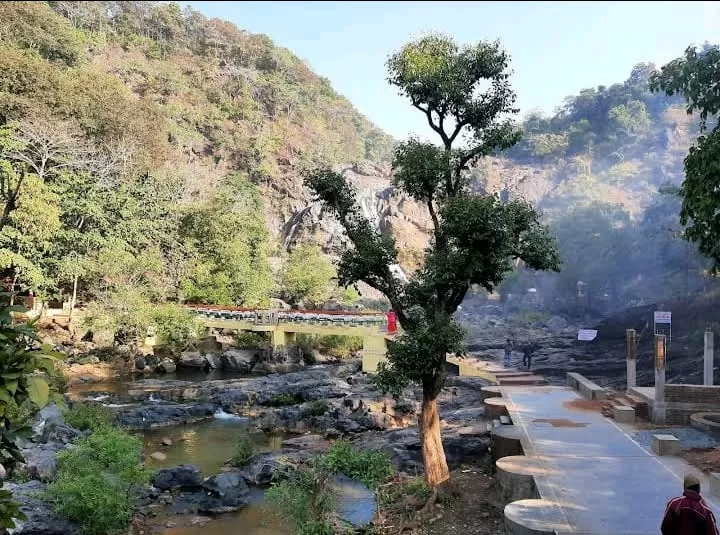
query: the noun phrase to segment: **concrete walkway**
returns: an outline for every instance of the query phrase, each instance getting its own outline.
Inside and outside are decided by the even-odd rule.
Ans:
[[[640,446],[627,434],[635,428],[617,424],[596,411],[579,408],[572,403],[582,400],[575,391],[562,387],[502,387],[503,397],[509,401],[507,408],[514,425],[520,428],[524,453],[540,464],[534,479],[541,500],[525,500],[509,504],[506,508],[506,516],[527,529],[524,533],[553,533],[645,535],[657,535],[667,500],[682,493],[682,477],[689,472],[702,475],[678,457],[658,457]],[[708,482],[701,477],[704,498],[719,517],[720,510],[714,498],[710,496]]]

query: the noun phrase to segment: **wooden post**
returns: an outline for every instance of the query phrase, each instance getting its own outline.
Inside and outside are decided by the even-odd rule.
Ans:
[[[627,368],[627,390],[636,387],[636,362],[637,354],[636,356],[637,344],[636,331],[633,329],[626,329],[627,351],[627,358],[626,362]]]
[[[660,424],[664,424],[666,415],[665,412],[665,400],[664,395],[666,362],[667,350],[666,339],[666,335],[655,335],[655,391],[653,409],[653,423]]]

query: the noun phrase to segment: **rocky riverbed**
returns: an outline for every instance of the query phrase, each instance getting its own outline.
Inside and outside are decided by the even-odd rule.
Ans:
[[[359,447],[386,451],[399,470],[414,474],[422,470],[420,443],[415,425],[421,398],[421,391],[408,390],[397,401],[379,392],[371,377],[361,372],[359,360],[336,365],[310,365],[291,373],[203,380],[187,380],[157,376],[136,379],[123,385],[99,383],[92,390],[86,386],[69,394],[75,400],[101,404],[113,408],[122,427],[145,436],[146,465],[156,468],[152,485],[143,491],[136,519],[144,531],[158,526],[152,518],[163,519],[162,526],[172,526],[176,515],[197,515],[204,516],[243,510],[257,501],[257,492],[315,454],[325,450],[333,439],[346,437]],[[29,518],[16,533],[31,534],[77,533],[76,529],[56,517],[39,498],[45,485],[54,475],[56,454],[82,434],[63,423],[60,410],[50,405],[35,418],[33,438],[22,446],[27,462],[24,472],[31,481],[10,484],[9,488],[24,504]],[[449,465],[454,466],[486,457],[490,437],[485,425],[480,423],[483,413],[480,389],[485,383],[480,379],[450,377],[440,400],[443,433]],[[233,441],[233,433],[227,432],[227,445],[217,446],[224,432],[212,439],[212,426],[239,425],[260,437],[257,452],[241,470],[223,466]]]

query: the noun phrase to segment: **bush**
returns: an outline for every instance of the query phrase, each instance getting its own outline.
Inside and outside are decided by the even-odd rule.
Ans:
[[[240,331],[235,338],[235,346],[239,349],[268,349],[270,346],[270,340],[266,333],[247,331]]]
[[[330,407],[330,403],[325,400],[317,400],[308,404],[303,410],[303,416],[304,418],[320,416],[324,414]]]
[[[189,343],[199,337],[201,326],[197,321],[193,312],[177,304],[169,303],[152,308],[150,313],[152,322],[156,329],[157,337],[159,343],[168,347],[175,352],[179,351],[186,347]]]
[[[141,440],[113,427],[105,427],[76,442],[74,447],[58,454],[58,469],[56,479],[47,488],[46,494],[57,513],[78,524],[85,535],[106,535],[125,532],[131,519],[134,505],[134,489],[147,482],[149,474],[142,466],[142,445]]]
[[[111,426],[114,417],[112,412],[106,407],[91,403],[84,403],[76,403],[63,411],[63,415],[67,424],[82,431],[86,430],[97,431],[105,429]]]
[[[297,394],[285,392],[275,395],[268,403],[268,405],[278,407],[282,406],[286,406],[298,404],[302,402],[302,398]]]
[[[255,451],[255,446],[249,435],[242,435],[237,441],[235,445],[235,450],[232,458],[230,459],[229,464],[234,467],[241,468],[245,466],[253,455]]]
[[[375,490],[379,485],[387,481],[394,474],[394,469],[388,457],[384,452],[368,450],[358,450],[352,447],[351,443],[346,440],[337,440],[332,445],[327,454],[321,456],[320,461],[327,469],[333,472],[340,472],[351,478],[361,481],[371,489]]]
[[[343,358],[347,357],[354,351],[361,350],[363,346],[363,342],[362,337],[355,337],[335,335],[320,336],[314,335],[300,334],[296,337],[297,343],[304,355],[311,355],[313,350],[317,350],[324,354],[339,358]]]
[[[333,497],[328,485],[329,475],[323,466],[318,464],[298,468],[287,479],[273,484],[266,494],[267,503],[276,511],[278,515],[292,525],[296,535],[336,535],[336,531],[333,526]]]

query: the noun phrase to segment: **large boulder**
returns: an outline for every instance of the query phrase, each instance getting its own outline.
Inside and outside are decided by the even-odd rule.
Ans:
[[[166,359],[159,363],[157,370],[161,373],[174,373],[176,370],[176,364],[171,359]]]
[[[554,316],[546,322],[546,327],[551,331],[556,334],[561,333],[567,326],[567,321],[563,317],[559,316]]]
[[[197,347],[198,351],[202,354],[209,354],[216,353],[222,350],[222,343],[218,342],[215,336],[209,336],[202,339],[197,343]]]
[[[209,366],[209,365],[205,356],[200,354],[200,352],[196,351],[185,351],[180,354],[178,361],[178,365],[184,367],[195,368],[199,368],[203,369]]]
[[[248,503],[249,489],[240,471],[233,470],[219,474],[208,479],[204,482],[201,489],[183,493],[174,501],[173,511],[178,514],[199,513],[219,514],[238,510]]]
[[[119,421],[122,426],[132,429],[144,429],[192,423],[213,417],[216,407],[211,404],[191,404],[158,403],[150,405],[133,408],[119,414]]]
[[[247,350],[231,349],[224,352],[221,357],[222,359],[222,366],[225,371],[244,373],[250,373],[259,359],[258,350]]]
[[[45,487],[40,481],[30,481],[22,484],[6,483],[3,488],[12,492],[14,499],[21,504],[21,511],[26,515],[27,520],[17,522],[16,528],[12,530],[13,535],[81,535],[80,528],[54,513],[51,505],[42,499]]]
[[[52,480],[55,474],[57,466],[57,462],[56,457],[58,452],[64,448],[63,444],[53,443],[46,444],[37,444],[32,447],[21,450],[25,460],[24,465],[24,472],[28,474],[31,478],[40,480],[46,482]]]
[[[51,403],[42,408],[35,416],[32,421],[32,428],[34,436],[38,436],[42,435],[44,428],[48,425],[64,422],[61,409],[54,403]]]
[[[192,465],[180,465],[159,470],[153,474],[151,481],[155,487],[163,491],[175,488],[187,488],[198,487],[202,485],[204,479],[202,474],[196,466]]]

